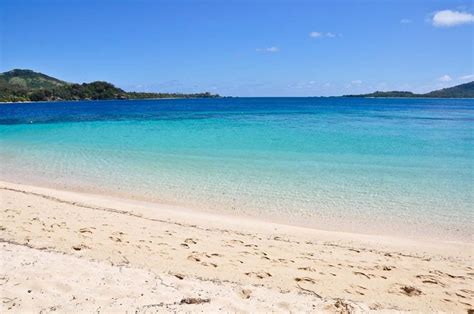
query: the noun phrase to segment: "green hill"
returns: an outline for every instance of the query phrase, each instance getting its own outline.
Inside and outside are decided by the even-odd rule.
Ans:
[[[72,100],[95,100],[118,99],[136,99],[159,98],[202,98],[219,97],[218,95],[214,95],[206,92],[204,93],[184,94],[180,93],[151,93],[127,92],[107,82],[99,81],[79,84],[73,83],[69,83],[47,75],[29,70],[16,69],[6,72],[0,74],[0,102],[37,101]]]
[[[446,88],[434,91],[424,94],[424,97],[450,98],[474,98],[474,81],[467,83],[448,88]]]
[[[377,91],[373,93],[357,95],[346,95],[343,97],[374,97],[397,98],[405,98],[403,97],[420,98],[474,98],[474,81],[467,83],[448,88],[433,91],[428,93],[422,94],[416,94],[411,92],[403,91],[386,91],[388,92]]]
[[[48,89],[56,87],[61,86],[67,85],[68,83],[41,73],[38,73],[31,70],[16,69],[6,72],[0,74],[0,82],[4,84],[9,84],[14,85],[20,88],[29,89],[42,89],[40,88]]]

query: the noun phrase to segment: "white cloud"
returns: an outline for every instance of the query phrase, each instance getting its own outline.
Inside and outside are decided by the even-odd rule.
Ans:
[[[448,75],[445,75],[441,76],[438,80],[442,82],[447,82],[452,81],[452,78]]]
[[[435,13],[432,19],[432,24],[437,27],[450,27],[463,24],[474,23],[474,15],[470,13],[464,12],[455,11],[447,10],[443,10]]]
[[[312,38],[334,38],[338,36],[338,35],[332,32],[326,32],[326,33],[314,31],[312,32],[310,32],[309,35]],[[343,37],[341,36],[343,35],[339,34],[340,37]]]
[[[354,80],[350,82],[352,83],[350,84],[354,85],[358,85],[362,84],[362,80]]]
[[[466,75],[459,77],[459,80],[466,80],[466,81],[470,80],[474,80],[474,74],[469,74],[471,75]]]
[[[264,48],[257,48],[256,51],[258,52],[262,52],[275,53],[280,51],[280,49],[278,47],[274,46],[270,47]]]

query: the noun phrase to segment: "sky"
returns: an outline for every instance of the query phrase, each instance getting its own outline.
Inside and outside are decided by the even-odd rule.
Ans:
[[[71,82],[108,81],[126,90],[165,92],[196,92],[207,91],[228,96],[324,96],[363,93],[378,90],[408,90],[416,92],[425,92],[474,80],[474,1],[454,0],[342,1],[264,0],[242,1],[209,0],[205,1],[85,0],[78,1],[72,0],[0,0],[0,72],[17,68],[32,69]]]

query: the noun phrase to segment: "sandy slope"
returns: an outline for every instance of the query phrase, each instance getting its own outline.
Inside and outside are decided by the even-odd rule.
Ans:
[[[376,236],[329,232],[275,224],[235,217],[214,215],[165,206],[0,182],[0,236],[1,240],[0,295],[0,310],[82,310],[86,311],[124,309],[146,311],[173,309],[177,310],[302,311],[323,310],[336,311],[346,308],[357,310],[380,309],[463,312],[473,307],[474,287],[473,245],[469,243],[434,243]],[[182,299],[199,298],[208,302],[187,305]]]

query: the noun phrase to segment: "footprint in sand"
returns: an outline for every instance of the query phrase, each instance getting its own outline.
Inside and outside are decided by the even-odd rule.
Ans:
[[[110,235],[109,238],[110,239],[113,241],[117,242],[121,242],[123,241],[122,236],[125,235],[123,232],[119,231],[115,232],[113,232],[111,237]]]
[[[268,278],[273,276],[270,273],[261,271],[262,272],[247,272],[244,274],[250,277],[255,277],[259,279],[263,279]]]
[[[243,246],[248,247],[258,248],[258,245],[252,244],[247,244]]]
[[[111,236],[108,238],[115,242],[122,242],[122,239],[118,237],[114,236]]]
[[[180,280],[183,280],[185,277],[185,275],[178,273],[177,273],[173,274],[173,275]]]
[[[452,279],[463,279],[467,278],[461,275],[454,275],[437,270],[433,270],[435,271],[429,271],[429,273],[435,274],[444,277],[448,277]]]
[[[312,283],[312,284],[316,283],[316,280],[312,278],[308,277],[296,277],[295,280],[296,282],[307,283]]]
[[[281,258],[274,261],[277,261],[275,262],[286,264],[290,263],[294,263],[294,262],[293,260],[289,260]]]
[[[196,262],[200,262],[201,260],[199,256],[195,255],[189,255],[187,258],[188,260]]]
[[[368,289],[364,287],[359,285],[350,285],[351,288],[354,289],[354,292],[359,295],[365,295],[365,293],[361,291],[367,290]],[[347,289],[346,292],[348,292]],[[349,293],[351,293],[350,291]]]
[[[80,229],[79,228],[79,233],[84,234],[84,233],[88,233],[92,234],[93,233],[90,228],[85,227]]]
[[[184,243],[189,245],[192,244],[197,244],[197,241],[191,238],[188,238],[184,240]]]
[[[219,267],[218,266],[217,264],[208,262],[202,262],[201,265],[206,266],[211,266],[215,268]]]
[[[439,285],[442,287],[445,287],[446,285],[435,277],[436,276],[430,275],[417,275],[416,278],[420,279],[424,284]]]
[[[80,251],[84,249],[90,249],[89,247],[83,244],[78,244],[80,245],[76,245],[72,246],[72,249],[76,251]]]
[[[371,279],[371,277],[375,277],[374,275],[370,274],[368,275],[362,272],[360,272],[354,271],[353,274],[357,275],[362,276],[368,279]]]
[[[239,292],[240,297],[243,299],[249,299],[251,295],[252,291],[249,289],[241,289]]]
[[[396,268],[395,266],[379,265],[375,266],[376,269],[380,269],[384,271],[390,271],[395,268]]]

